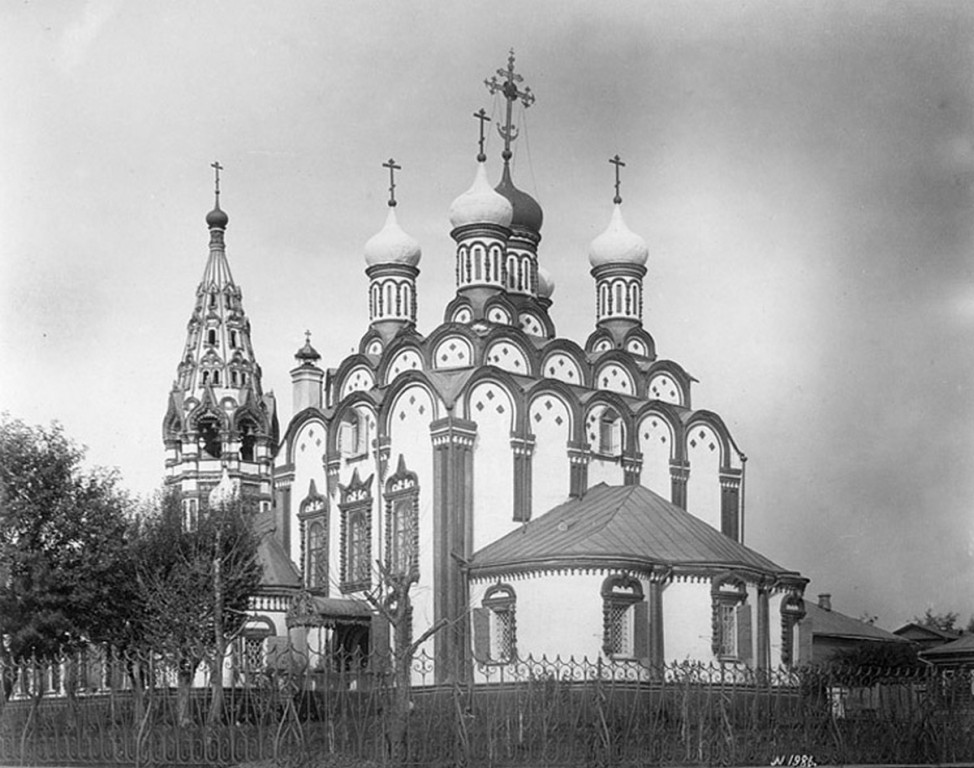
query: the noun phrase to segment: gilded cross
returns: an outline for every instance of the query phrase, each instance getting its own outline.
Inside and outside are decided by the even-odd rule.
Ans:
[[[626,165],[620,158],[618,154],[617,154],[608,161],[615,166],[615,196],[613,200],[614,204],[621,204],[622,200],[620,193],[620,168]]]
[[[485,132],[485,123],[491,121],[491,118],[487,116],[486,111],[482,108],[472,115],[479,120],[480,124],[479,129],[479,152],[477,158],[478,162],[483,162],[486,160],[486,156],[484,152]]]
[[[506,101],[506,121],[504,126],[498,125],[498,131],[506,144],[502,156],[506,163],[511,157],[510,144],[518,135],[518,130],[512,123],[512,108],[515,101],[520,100],[526,109],[535,102],[535,97],[530,88],[526,86],[523,91],[518,89],[517,83],[523,82],[523,77],[514,71],[515,58],[513,49],[510,50],[507,69],[498,69],[497,74],[503,79],[499,82],[496,76],[484,81],[488,91],[493,94],[500,90]]]
[[[220,190],[220,173],[224,168],[218,161],[214,161],[216,162],[211,163],[211,167],[215,169],[215,192],[217,200],[219,200]]]
[[[306,344],[310,344],[311,333],[309,329],[305,331],[306,340]]]
[[[389,207],[394,207],[398,204],[395,199],[395,187],[396,187],[394,174],[396,170],[401,170],[401,167],[395,163],[394,159],[390,158],[387,162],[382,164],[382,167],[388,168],[390,173],[390,185],[389,190],[390,194],[390,198],[388,203]]]

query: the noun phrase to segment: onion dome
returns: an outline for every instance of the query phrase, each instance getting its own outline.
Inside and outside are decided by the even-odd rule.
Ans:
[[[321,355],[317,351],[310,343],[310,332],[306,334],[306,341],[302,348],[297,351],[294,356],[301,364],[314,365],[317,361],[321,359]]]
[[[506,162],[501,181],[495,190],[509,200],[513,209],[513,213],[510,225],[512,229],[517,228],[525,229],[535,233],[540,233],[543,220],[543,212],[541,207],[535,199],[515,186],[510,175],[509,166]]]
[[[217,203],[214,209],[206,215],[206,223],[209,229],[225,229],[228,223],[228,215],[219,207],[219,203]]]
[[[537,271],[538,279],[538,286],[537,293],[540,298],[550,299],[555,289],[555,282],[549,271],[544,268],[539,266]]]
[[[379,232],[367,241],[364,250],[365,259],[368,266],[372,266],[380,264],[397,264],[415,267],[421,259],[421,247],[417,241],[402,230],[397,221],[394,207],[390,206],[388,215],[384,226]]]
[[[622,264],[645,265],[648,258],[648,249],[644,240],[627,227],[622,217],[621,206],[617,203],[614,208],[610,222],[606,230],[592,241],[589,250],[589,260],[592,267],[597,267],[607,264]]]
[[[512,205],[508,198],[491,188],[487,178],[485,164],[482,160],[478,165],[474,182],[470,188],[454,200],[449,209],[449,218],[453,228],[474,224],[492,224],[504,227],[510,226],[513,214]]]

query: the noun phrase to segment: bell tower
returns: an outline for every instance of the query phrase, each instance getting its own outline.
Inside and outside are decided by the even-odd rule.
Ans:
[[[192,527],[201,506],[201,499],[219,484],[225,470],[232,481],[239,485],[242,498],[254,503],[255,512],[269,509],[271,502],[271,464],[279,433],[274,394],[262,392],[261,371],[253,350],[249,322],[243,309],[241,289],[234,282],[227,259],[224,238],[229,218],[220,206],[220,163],[212,163],[215,173],[215,208],[206,215],[209,238],[209,253],[201,281],[196,290],[195,303],[187,328],[186,340],[170,395],[163,426],[163,438],[166,448],[166,486],[179,488],[182,493],[184,525]]]

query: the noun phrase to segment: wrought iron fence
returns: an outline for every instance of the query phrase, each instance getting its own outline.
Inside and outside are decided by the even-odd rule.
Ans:
[[[803,764],[953,762],[974,760],[974,714],[971,669],[958,669],[947,675],[928,669],[890,670],[825,667],[759,673],[730,665],[673,664],[655,669],[631,662],[525,658],[497,666],[478,666],[472,678],[488,682],[431,686],[432,660],[422,655],[414,660],[414,681],[406,719],[405,762],[419,766],[570,766]],[[208,675],[200,669],[189,685],[179,686],[179,674],[158,658],[95,654],[54,664],[21,664],[3,669],[5,699],[0,716],[0,763],[23,765],[218,766],[261,761],[296,765],[303,757],[328,755],[385,765],[389,752],[390,727],[398,708],[389,658],[338,657],[291,650],[256,667],[225,668],[224,705],[214,717]]]

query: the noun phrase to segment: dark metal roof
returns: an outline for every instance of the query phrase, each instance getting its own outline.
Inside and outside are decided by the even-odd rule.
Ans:
[[[472,556],[469,569],[473,576],[535,571],[567,567],[645,568],[656,565],[695,568],[741,569],[766,574],[799,576],[796,572],[788,571],[762,555],[726,536],[689,513],[642,486],[611,486],[600,484],[588,490],[583,498],[570,500],[481,549]]]
[[[805,600],[806,615],[804,621],[811,621],[813,636],[823,636],[864,640],[878,642],[909,643],[908,640],[875,626],[833,610],[827,610],[813,602]]]
[[[920,652],[920,656],[931,661],[949,661],[974,660],[974,634],[963,634],[959,639]]]

